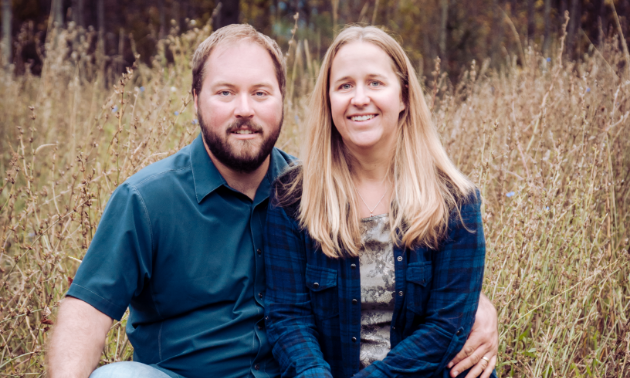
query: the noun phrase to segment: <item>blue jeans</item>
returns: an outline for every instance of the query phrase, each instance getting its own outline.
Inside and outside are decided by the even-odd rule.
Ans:
[[[137,362],[127,361],[122,362],[118,362],[105,365],[95,370],[90,376],[90,378],[171,378],[166,373],[152,366]]]

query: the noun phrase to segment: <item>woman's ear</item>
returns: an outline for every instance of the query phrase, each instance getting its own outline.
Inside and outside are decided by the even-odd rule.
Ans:
[[[404,111],[406,109],[406,105],[403,97],[403,93],[401,89],[400,96],[400,106],[399,113]],[[407,94],[408,92],[408,85],[405,85],[406,90],[407,88]],[[408,95],[407,97],[409,97]]]

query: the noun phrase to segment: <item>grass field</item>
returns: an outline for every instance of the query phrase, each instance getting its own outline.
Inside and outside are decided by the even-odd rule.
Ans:
[[[614,40],[599,48],[592,47],[580,62],[563,61],[561,46],[548,58],[530,48],[502,65],[502,70],[489,70],[487,62],[472,62],[468,71],[455,82],[436,70],[426,84],[426,96],[443,141],[456,165],[479,186],[485,199],[484,217],[487,246],[487,266],[484,291],[498,308],[500,339],[498,373],[504,377],[630,377],[630,134],[630,71],[618,40]],[[4,72],[0,78],[0,260],[0,377],[43,376],[45,348],[59,303],[91,241],[108,198],[117,185],[142,168],[175,152],[199,134],[190,97],[190,58],[197,44],[211,32],[208,27],[170,38],[160,49],[151,66],[139,65],[117,79],[115,87],[104,90],[102,60],[89,54],[86,45],[77,42],[72,30],[50,37],[43,75],[14,76]],[[298,156],[308,95],[318,71],[318,63],[310,56],[308,41],[293,41],[287,53],[289,74],[284,127],[277,146]],[[102,363],[131,359],[132,350],[124,332],[125,319],[112,325]],[[172,50],[172,62],[164,58],[167,49]]]

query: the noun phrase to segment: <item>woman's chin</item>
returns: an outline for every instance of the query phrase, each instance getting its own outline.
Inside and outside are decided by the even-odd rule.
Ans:
[[[381,151],[383,152],[392,150],[395,146],[393,144],[381,135],[377,137],[362,138],[358,138],[351,140],[344,140],[344,143],[349,150],[360,152],[358,151],[366,152],[375,150],[376,151]]]

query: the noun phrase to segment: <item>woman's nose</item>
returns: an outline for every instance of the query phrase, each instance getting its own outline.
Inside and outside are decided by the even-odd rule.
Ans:
[[[360,107],[368,105],[370,101],[370,99],[365,89],[362,85],[358,85],[354,91],[354,95],[351,101],[352,105]]]

